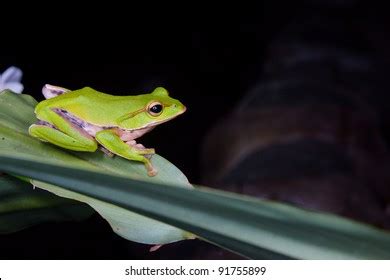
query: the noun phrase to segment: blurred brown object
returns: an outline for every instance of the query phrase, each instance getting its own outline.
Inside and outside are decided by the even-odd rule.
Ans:
[[[247,109],[240,110],[218,125],[211,131],[206,141],[204,152],[204,184],[211,186],[216,186],[226,190],[289,203],[316,210],[327,211],[357,219],[380,226],[385,226],[387,218],[385,212],[386,202],[389,198],[387,181],[380,167],[387,163],[385,143],[381,138],[374,118],[370,118],[369,112],[348,106],[336,104],[302,104],[291,106],[271,106],[255,110]]]
[[[271,43],[261,78],[245,96],[232,113],[212,129],[205,140],[202,163],[204,179],[203,184],[231,191],[284,202],[310,209],[330,212],[385,228],[390,228],[390,191],[389,182],[390,166],[388,146],[383,129],[387,124],[389,89],[385,65],[370,51],[368,37],[361,34],[370,30],[360,28],[365,20],[354,14],[327,7],[326,12],[317,7],[316,12],[297,16],[277,38]]]

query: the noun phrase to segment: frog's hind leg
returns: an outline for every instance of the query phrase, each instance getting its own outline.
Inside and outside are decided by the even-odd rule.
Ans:
[[[136,161],[143,162],[148,172],[148,176],[155,176],[157,173],[157,169],[156,171],[147,155],[154,154],[154,149],[140,149],[134,146],[129,145],[124,142],[117,133],[114,129],[108,129],[106,130],[102,130],[96,133],[96,140],[103,146],[108,150],[113,153],[127,159]]]
[[[89,135],[80,127],[77,124],[73,123],[59,114],[58,109],[51,109],[49,108],[44,110],[41,114],[45,121],[40,121],[36,124],[31,125],[29,129],[29,133],[33,136],[38,138],[43,141],[49,142],[58,146],[68,149],[76,151],[81,151],[92,152],[96,150],[98,145],[97,144],[93,137]]]

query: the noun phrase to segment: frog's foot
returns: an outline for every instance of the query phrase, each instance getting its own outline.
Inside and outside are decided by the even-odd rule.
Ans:
[[[152,156],[157,152],[153,149],[148,149],[144,147],[144,145],[138,143],[134,140],[130,140],[132,141],[127,141],[126,144],[133,148],[137,151],[138,154],[142,155],[149,160],[153,157]],[[157,173],[157,171],[156,171],[152,168],[155,171],[148,171],[153,173],[150,173],[155,175],[148,175],[151,176],[155,176]]]
[[[147,155],[149,159],[151,156],[151,155],[155,154],[155,149],[151,148],[146,148],[141,144],[135,142],[137,141],[133,140],[129,140],[131,141],[127,141],[126,144],[133,148],[137,151],[138,154],[145,155],[145,156]]]
[[[104,147],[103,146],[99,146],[99,149],[107,156],[111,158],[115,156],[116,155]]]
[[[149,164],[145,164],[146,166],[148,176],[152,177],[156,176],[158,172],[152,165],[152,163],[151,165],[149,161]]]
[[[135,142],[131,140],[124,142],[117,133],[117,131],[113,129],[109,129],[107,130],[102,130],[96,133],[96,140],[99,144],[103,146],[111,152],[124,158],[131,160],[138,161],[144,163],[146,169],[149,176],[154,176],[157,174],[157,170],[153,166],[150,160],[144,154],[153,154],[155,149],[146,149]]]
[[[158,173],[157,169],[155,169],[150,160],[150,158],[153,156],[151,155],[139,155],[142,156],[145,167],[147,171],[148,176],[153,177],[157,175]]]
[[[144,154],[143,156],[148,159],[150,160],[152,158],[153,154]]]

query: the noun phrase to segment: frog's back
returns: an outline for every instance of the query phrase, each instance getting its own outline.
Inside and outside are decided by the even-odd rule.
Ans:
[[[53,98],[47,99],[42,101],[37,105],[36,110],[39,110],[43,108],[57,108],[70,109],[77,104],[83,106],[84,108],[101,102],[105,99],[104,96],[108,97],[108,95],[97,91],[88,87],[86,87],[79,90],[65,92]]]
[[[53,98],[45,100],[39,103],[36,108],[36,113],[43,109],[50,108],[59,108],[65,110],[70,113],[79,118],[96,125],[102,125],[106,126],[109,125],[116,126],[116,120],[126,112],[130,107],[129,100],[122,96],[117,96],[111,95],[97,91],[89,87],[84,87],[84,88],[77,90],[66,92]]]

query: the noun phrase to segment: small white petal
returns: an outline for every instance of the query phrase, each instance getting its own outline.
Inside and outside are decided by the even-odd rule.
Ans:
[[[9,89],[14,92],[17,93],[21,93],[23,91],[24,87],[21,83],[17,82],[8,82],[10,83],[6,83],[3,85],[3,89]]]
[[[1,81],[2,79],[3,83],[16,82],[20,82],[23,74],[21,70],[22,69],[20,69],[16,67],[12,66],[5,70],[1,77]]]

